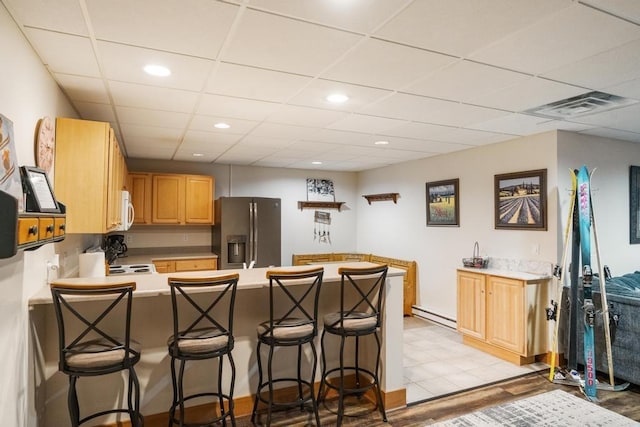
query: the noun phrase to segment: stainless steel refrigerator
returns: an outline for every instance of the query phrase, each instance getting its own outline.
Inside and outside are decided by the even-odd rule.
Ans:
[[[215,201],[215,221],[212,232],[212,250],[219,255],[218,263],[219,269],[230,269],[248,267],[281,266],[281,200],[277,198],[239,197],[221,197]]]

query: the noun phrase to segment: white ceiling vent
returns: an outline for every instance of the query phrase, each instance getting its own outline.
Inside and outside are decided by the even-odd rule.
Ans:
[[[592,91],[581,95],[558,101],[524,111],[524,113],[529,114],[556,119],[568,119],[598,113],[605,111],[627,106],[639,102],[636,100],[596,91]]]

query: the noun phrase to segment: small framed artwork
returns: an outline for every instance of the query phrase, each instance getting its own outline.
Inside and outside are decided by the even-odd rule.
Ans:
[[[547,169],[520,172],[494,175],[495,229],[525,229],[542,231],[547,230],[546,211],[546,179]]]
[[[426,208],[427,218],[427,226],[459,226],[459,179],[453,179],[426,183],[426,196],[427,204]]]
[[[307,178],[306,182],[307,184],[307,201],[331,202],[335,202],[335,195],[333,181],[328,179],[323,179]]]
[[[630,214],[630,244],[640,244],[640,166],[630,166],[630,194],[629,198]]]

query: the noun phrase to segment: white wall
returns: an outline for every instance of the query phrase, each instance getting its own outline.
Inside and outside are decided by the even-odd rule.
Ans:
[[[27,300],[30,295],[46,283],[46,261],[52,257],[60,244],[50,244],[33,251],[19,253],[12,258],[0,260],[0,287],[2,294],[0,301],[0,346],[2,353],[0,364],[0,419],[4,425],[19,426],[36,425],[34,404],[29,394],[30,387],[34,380],[29,369],[29,344]],[[0,112],[13,122],[17,158],[19,165],[34,165],[34,135],[37,122],[43,116],[55,117],[59,115],[76,116],[74,111],[22,35],[3,5],[0,5],[0,37],[2,41],[3,59],[0,71]],[[65,242],[65,251],[75,252],[75,247],[82,247],[83,237],[72,238]]]
[[[214,175],[216,183],[215,198],[226,196],[242,196],[275,197],[282,199],[282,265],[290,265],[293,253],[347,252],[356,250],[356,230],[357,208],[361,198],[356,191],[357,177],[356,173],[334,172],[319,172],[307,170],[237,166],[225,166],[186,162],[169,162],[128,159],[127,164],[130,171],[158,171],[178,173],[193,173]],[[298,201],[307,201],[306,186],[306,178],[323,178],[333,180],[334,184],[336,201],[346,202],[341,211],[329,209],[332,222],[330,226],[331,244],[314,241],[314,209],[298,210]],[[134,226],[127,234],[134,234],[134,241],[129,246],[133,248],[155,246],[151,242],[162,245],[153,236],[155,228],[151,226]],[[183,246],[189,242],[180,241],[182,234],[188,231],[189,227],[181,227],[178,231],[172,230],[163,231],[162,238],[165,246]],[[202,242],[194,236],[193,241]]]
[[[456,319],[456,268],[462,266],[461,259],[472,256],[475,241],[479,243],[481,254],[492,257],[556,262],[556,219],[557,214],[556,181],[556,132],[550,132],[511,141],[433,157],[359,173],[358,195],[393,192],[401,193],[398,202],[375,202],[370,205],[361,197],[358,202],[357,235],[357,251],[415,260],[418,264],[417,305],[428,311],[450,319]],[[546,168],[548,184],[547,231],[515,230],[495,230],[494,225],[494,175],[498,174]],[[426,182],[460,178],[460,227],[426,227]]]
[[[640,244],[630,245],[629,240],[629,169],[631,165],[640,166],[640,144],[567,132],[559,132],[558,141],[558,176],[561,199],[561,214],[562,228],[566,225],[570,198],[569,194],[571,186],[570,170],[586,165],[589,171],[593,171],[591,182],[593,209],[597,230],[600,253],[602,263],[609,266],[614,276],[640,270]],[[592,263],[597,266],[595,255]]]

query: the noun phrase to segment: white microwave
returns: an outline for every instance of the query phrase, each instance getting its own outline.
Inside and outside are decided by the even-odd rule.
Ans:
[[[121,224],[114,230],[119,231],[125,231],[130,228],[134,221],[134,208],[131,202],[130,197],[130,193],[127,191],[121,191]]]

